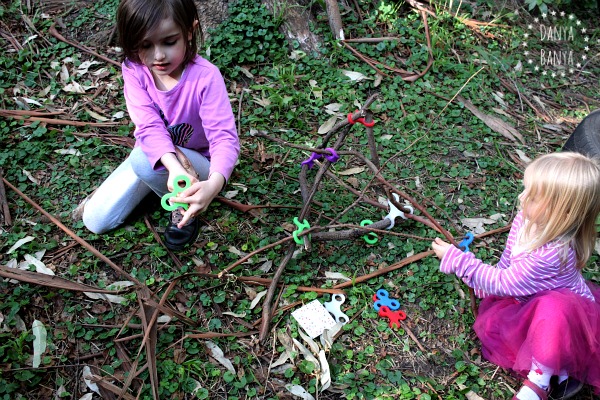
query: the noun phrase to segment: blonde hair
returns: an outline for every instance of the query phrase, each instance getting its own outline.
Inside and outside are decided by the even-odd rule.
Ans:
[[[532,225],[536,224],[534,238],[525,249],[531,251],[553,241],[558,245],[563,247],[563,263],[570,244],[575,250],[578,269],[583,268],[593,252],[597,235],[595,223],[600,210],[600,166],[598,162],[581,154],[572,152],[561,152],[541,156],[528,165],[525,171],[526,190],[521,199],[523,208],[535,201],[535,205],[528,215],[529,223],[525,227],[526,236],[530,236]]]

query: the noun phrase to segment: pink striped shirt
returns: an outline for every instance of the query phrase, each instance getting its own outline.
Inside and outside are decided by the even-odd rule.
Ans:
[[[519,212],[513,222],[507,241],[506,247],[499,262],[495,267],[478,260],[472,252],[464,253],[455,246],[451,246],[441,261],[440,270],[444,273],[449,274],[454,273],[470,287],[474,288],[478,296],[493,295],[514,297],[521,302],[526,300],[529,296],[545,290],[565,288],[588,299],[595,300],[581,273],[576,267],[575,250],[569,246],[566,264],[561,263],[559,247],[552,241],[531,252],[521,252],[514,255],[512,250],[516,243],[519,233],[523,226],[523,214]]]

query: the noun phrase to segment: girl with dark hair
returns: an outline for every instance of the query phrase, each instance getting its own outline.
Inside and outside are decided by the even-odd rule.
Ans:
[[[234,118],[224,80],[217,67],[197,55],[197,40],[200,35],[197,9],[193,0],[122,0],[117,10],[117,26],[124,57],[122,67],[125,99],[129,115],[135,126],[136,145],[129,156],[92,195],[84,206],[83,221],[87,228],[96,233],[103,233],[120,225],[146,195],[152,191],[161,197],[173,189],[175,177],[185,176],[192,185],[170,200],[174,202],[188,204],[187,210],[181,207],[174,210],[164,234],[165,244],[170,249],[179,250],[196,239],[199,228],[198,213],[204,211],[229,179],[239,154],[239,142]],[[194,171],[183,167],[188,161]]]

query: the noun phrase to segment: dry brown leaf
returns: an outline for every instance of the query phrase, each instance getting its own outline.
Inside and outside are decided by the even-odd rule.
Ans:
[[[110,294],[119,294],[127,291],[116,291],[106,290],[70,281],[56,276],[41,274],[36,272],[26,271],[0,266],[0,276],[9,279],[13,279],[24,282],[61,289],[83,292],[90,292]]]
[[[298,397],[304,400],[314,400],[315,398],[307,391],[301,386],[292,384],[288,384],[284,386],[289,392]]]
[[[344,176],[352,175],[364,172],[365,168],[363,167],[353,167],[340,172],[339,170],[338,174]]]
[[[356,189],[359,187],[359,180],[357,178],[351,177],[347,179],[347,181],[350,185]]]
[[[222,365],[229,371],[233,374],[237,374],[236,373],[235,369],[232,363],[229,359],[225,357],[223,351],[213,342],[209,341],[205,341],[205,345],[209,352],[210,356],[220,363]]]
[[[484,124],[494,131],[500,134],[506,138],[515,142],[518,140],[523,144],[525,144],[524,140],[521,134],[512,126],[498,117],[486,114],[481,111],[470,102],[461,96],[456,96],[457,99],[478,118],[484,122]]]
[[[337,115],[336,117],[335,115],[331,117],[321,125],[318,129],[318,134],[325,134],[329,132],[335,125],[337,121]]]
[[[252,301],[250,307],[250,309],[254,309],[260,300],[267,294],[267,290],[264,290],[257,294],[257,295]]]
[[[101,115],[100,114],[89,109],[85,107],[84,106],[84,110],[93,118],[97,120],[102,122],[109,121],[110,119]]]
[[[287,222],[283,222],[282,224],[281,222],[281,226],[285,231],[289,232],[292,232],[296,230],[296,226],[294,224]]]
[[[123,389],[111,383],[104,380],[101,376],[95,375],[91,375],[89,379],[97,384],[97,385],[102,387],[126,400],[135,400],[135,397],[129,394],[130,393],[123,392]]]

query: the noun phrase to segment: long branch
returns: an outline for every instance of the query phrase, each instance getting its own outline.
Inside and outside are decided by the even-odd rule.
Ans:
[[[111,59],[96,52],[82,45],[72,41],[70,41],[63,37],[56,29],[54,23],[49,29],[49,33],[57,39],[92,55],[118,67],[121,67],[121,64],[116,61]]]
[[[262,319],[259,337],[259,342],[264,343],[268,338],[272,313],[271,312],[271,303],[273,299],[277,285],[286,266],[291,259],[293,255],[295,247],[295,242],[291,242],[288,246],[286,253],[275,273],[272,279],[273,279],[263,302],[262,315]]]
[[[51,214],[47,212],[40,206],[17,188],[14,186],[4,178],[2,178],[5,184],[32,206],[39,211],[68,235],[101,260],[111,267],[116,272],[122,277],[133,282],[140,287],[145,285],[143,283],[117,265],[94,247],[63,224]]]

